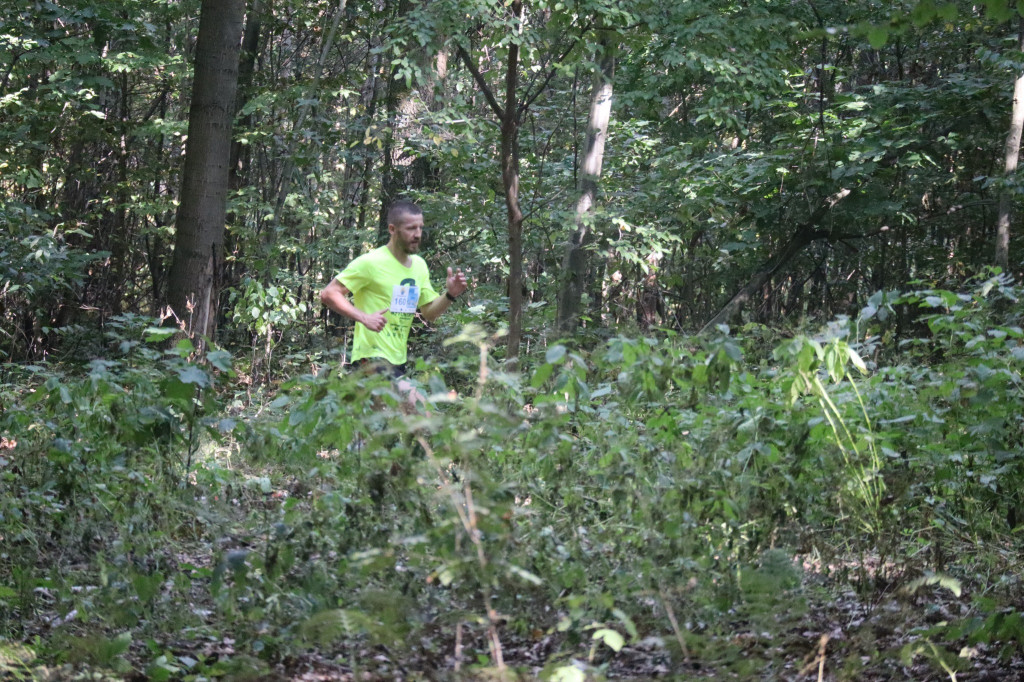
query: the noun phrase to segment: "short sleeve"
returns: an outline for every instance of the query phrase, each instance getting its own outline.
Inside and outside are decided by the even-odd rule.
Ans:
[[[367,266],[367,259],[365,255],[356,258],[347,265],[336,277],[338,281],[354,294],[363,289],[369,282],[369,269]]]

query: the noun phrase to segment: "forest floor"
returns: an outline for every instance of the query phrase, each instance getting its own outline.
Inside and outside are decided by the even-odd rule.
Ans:
[[[161,644],[181,660],[232,661],[232,671],[215,679],[317,682],[321,681],[392,680],[624,680],[630,682],[653,680],[848,680],[883,681],[904,679],[969,681],[1024,680],[1024,661],[1017,648],[964,643],[958,652],[942,635],[947,624],[971,618],[970,600],[938,584],[922,584],[912,593],[904,587],[878,587],[883,581],[874,579],[870,598],[859,593],[855,576],[832,565],[825,570],[811,557],[795,557],[804,570],[800,586],[774,595],[765,595],[760,605],[730,611],[731,622],[704,627],[704,634],[673,632],[639,638],[616,653],[587,641],[570,642],[569,636],[551,629],[524,634],[501,632],[502,654],[506,668],[502,673],[489,663],[488,646],[481,629],[459,628],[459,634],[427,629],[416,642],[404,641],[393,647],[361,641],[329,647],[298,650],[270,669],[234,648],[234,639],[208,637],[197,642],[169,632]],[[149,680],[141,672],[119,676],[70,665],[35,668],[31,680]],[[38,622],[26,629],[42,636],[53,631],[56,614],[38,613]],[[583,676],[551,677],[558,665],[573,665]],[[195,567],[210,563],[211,556],[180,556]]]
[[[865,601],[849,584],[843,584],[809,573],[804,587],[818,599],[798,604],[796,616],[783,608],[770,616],[778,629],[762,629],[749,622],[734,622],[724,635],[704,638],[702,651],[689,650],[684,657],[670,632],[666,637],[650,636],[595,661],[588,643],[581,644],[573,657],[562,653],[561,660],[592,671],[586,679],[637,682],[652,680],[861,680],[871,682],[895,680],[942,680],[992,682],[999,680],[1024,680],[1024,661],[1019,652],[979,643],[951,653],[943,641],[928,642],[927,630],[969,615],[967,601],[936,592],[912,597],[893,591]],[[536,638],[504,637],[503,656],[509,671],[504,679],[491,668],[454,665],[454,642],[435,643],[450,654],[396,658],[383,647],[361,650],[358,679],[350,666],[313,652],[277,669],[280,680],[320,681],[325,680],[526,680],[549,679],[541,676],[553,652],[567,650],[563,639],[550,633],[538,633]],[[462,642],[463,651],[488,651],[485,641]]]

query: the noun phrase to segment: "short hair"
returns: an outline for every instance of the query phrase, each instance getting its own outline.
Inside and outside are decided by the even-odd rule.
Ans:
[[[408,200],[403,199],[393,202],[390,206],[387,215],[387,220],[388,224],[395,224],[396,220],[402,215],[422,215],[422,211],[418,205]]]

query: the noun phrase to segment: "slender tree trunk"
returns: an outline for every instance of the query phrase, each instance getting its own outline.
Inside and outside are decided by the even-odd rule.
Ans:
[[[387,84],[387,94],[385,100],[387,123],[382,146],[383,155],[381,173],[381,203],[378,224],[378,241],[386,239],[388,234],[387,225],[387,213],[390,206],[400,195],[404,189],[404,180],[400,162],[407,133],[403,114],[409,103],[410,88],[403,77],[399,77],[397,66],[392,68]],[[401,23],[412,8],[411,0],[399,0],[393,24]]]
[[[261,0],[250,0],[250,6],[246,19],[241,49],[237,94],[235,108],[236,112],[242,110],[250,98],[261,29],[262,11]],[[232,144],[230,167],[230,187],[236,191],[242,186],[249,157],[246,146],[235,139]],[[253,115],[249,115],[239,122],[243,130],[251,126],[253,122]]]
[[[550,69],[548,75],[527,86],[525,94],[519,92],[520,45],[518,40],[509,40],[505,77],[504,104],[499,103],[477,65],[463,47],[458,47],[458,54],[473,77],[500,123],[501,137],[500,161],[503,190],[506,202],[508,221],[509,272],[508,285],[509,307],[509,324],[506,359],[513,366],[517,363],[522,335],[523,291],[524,286],[523,265],[523,228],[524,218],[519,199],[519,134],[525,114],[532,103],[544,90],[557,70]],[[505,5],[513,18],[512,27],[521,32],[524,13],[524,0],[509,0]],[[561,56],[551,63],[562,62],[580,41],[579,37],[572,42]]]
[[[314,104],[319,105],[320,85],[326,61],[332,47],[340,23],[346,9],[347,0],[340,0],[339,4],[332,19],[330,27],[322,45],[321,52],[316,66],[312,83],[309,89],[310,97],[300,104],[298,116],[292,130],[300,132]],[[294,148],[298,135],[292,135],[287,151],[281,179],[281,184],[275,205],[273,224],[279,225],[283,208],[291,187],[292,177],[294,170]]]
[[[603,157],[611,112],[615,60],[613,43],[609,36],[602,36],[599,46],[601,53],[599,71],[595,77],[587,129],[586,145],[579,183],[580,191],[575,210],[575,232],[570,236],[563,262],[563,278],[558,297],[556,325],[560,333],[571,335],[578,323],[583,292],[589,267],[589,252],[587,248],[593,237],[593,210],[602,169]]]
[[[212,337],[216,329],[218,308],[218,284],[224,258],[223,250],[233,118],[245,0],[203,0],[197,41],[195,72],[179,209],[177,214],[175,247],[168,284],[169,305],[178,317],[188,325],[191,333]]]
[[[518,42],[512,41],[509,46],[505,85],[505,98],[504,115],[501,127],[501,162],[503,186],[506,200],[508,219],[508,239],[510,266],[509,273],[509,330],[506,360],[517,362],[522,335],[523,284],[523,264],[522,231],[524,218],[519,201],[519,103],[517,95],[520,51]],[[517,23],[522,21],[524,7],[522,0],[512,0],[511,9]]]
[[[1024,125],[1024,71],[1015,80],[1010,130],[1005,143],[1004,166],[1004,176],[1008,183],[1015,174],[1018,163],[1022,132]],[[1008,267],[1009,241],[1013,194],[1007,188],[1000,193],[995,248],[995,264],[1006,271]],[[1018,36],[1018,50],[1024,51],[1024,16],[1019,19]]]
[[[417,65],[417,74],[410,83],[395,67],[388,83],[388,92],[386,100],[387,124],[382,147],[383,156],[382,165],[381,200],[378,228],[378,236],[381,241],[388,239],[387,214],[391,204],[407,191],[427,188],[432,174],[432,158],[423,154],[413,157],[405,152],[406,143],[416,132],[425,111],[431,111],[436,83],[443,79],[447,67],[445,54],[412,46],[404,56]],[[399,0],[395,25],[402,25],[417,5],[427,5],[426,0]]]

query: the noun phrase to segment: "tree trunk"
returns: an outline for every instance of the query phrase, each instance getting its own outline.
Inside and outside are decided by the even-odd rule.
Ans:
[[[273,217],[273,225],[280,225],[281,216],[291,185],[294,168],[294,147],[313,105],[319,105],[320,85],[326,61],[332,47],[339,26],[346,9],[347,0],[340,0],[339,4],[332,19],[330,27],[324,40],[316,67],[308,98],[300,104],[297,118],[293,128],[293,134],[288,145]]]
[[[1004,179],[1008,182],[1012,179],[1016,172],[1019,156],[1022,131],[1024,127],[1024,71],[1015,80],[1010,130],[1005,143]],[[994,263],[1005,271],[1008,267],[1010,224],[1013,199],[1013,193],[1007,187],[1000,193]],[[1024,51],[1024,16],[1019,19],[1018,40],[1018,50]]]
[[[506,359],[513,366],[517,363],[522,335],[523,296],[524,292],[522,231],[524,218],[519,201],[519,132],[529,106],[544,90],[558,70],[552,67],[546,75],[538,78],[523,93],[519,93],[520,42],[514,39],[509,41],[505,78],[504,105],[499,103],[480,70],[463,46],[458,47],[458,54],[471,74],[500,123],[501,137],[500,160],[503,190],[506,202],[508,221],[509,272],[508,285],[509,307],[509,324]],[[511,0],[507,5],[513,19],[511,25],[521,32],[524,13],[524,0]],[[562,55],[552,60],[552,64],[563,62],[580,41],[581,37],[575,38]]]
[[[509,328],[506,361],[517,362],[522,333],[523,283],[523,265],[522,230],[524,218],[519,201],[519,103],[517,95],[519,64],[519,44],[513,40],[509,46],[505,85],[505,98],[504,115],[501,127],[501,164],[503,185],[506,201],[508,220],[509,270]],[[524,7],[522,0],[513,0],[511,8],[517,24],[522,21]]]
[[[239,53],[245,5],[245,0],[202,0],[195,70],[180,201],[176,221],[176,239],[168,286],[169,305],[190,333],[212,337],[216,329],[218,308],[218,282],[224,258],[223,248],[231,147],[233,111],[238,77]]]
[[[412,46],[404,56],[416,64],[418,73],[410,82],[394,67],[389,81],[386,103],[388,125],[384,135],[382,149],[383,155],[382,166],[381,199],[378,228],[378,240],[385,241],[388,237],[387,214],[391,204],[409,190],[417,190],[429,187],[433,164],[427,155],[411,156],[405,150],[407,141],[416,133],[425,111],[431,111],[436,83],[443,79],[446,63],[443,54]],[[400,0],[394,25],[401,26],[416,6],[412,0]],[[418,4],[425,5],[424,0],[418,0]]]
[[[589,266],[589,252],[587,248],[593,237],[593,209],[602,168],[604,150],[611,113],[615,60],[613,43],[608,36],[602,36],[599,49],[601,54],[599,71],[595,77],[587,129],[587,137],[581,176],[579,181],[580,191],[575,210],[575,230],[568,242],[563,262],[563,279],[558,296],[556,326],[560,333],[571,334],[578,324],[583,291]]]
[[[262,11],[261,0],[250,0],[251,4],[246,19],[241,49],[236,103],[235,112],[241,111],[250,99],[252,82],[254,75],[261,28]],[[247,146],[235,139],[232,144],[230,167],[230,189],[237,190],[242,186],[249,155]],[[250,113],[239,122],[243,130],[252,126],[253,117]]]

